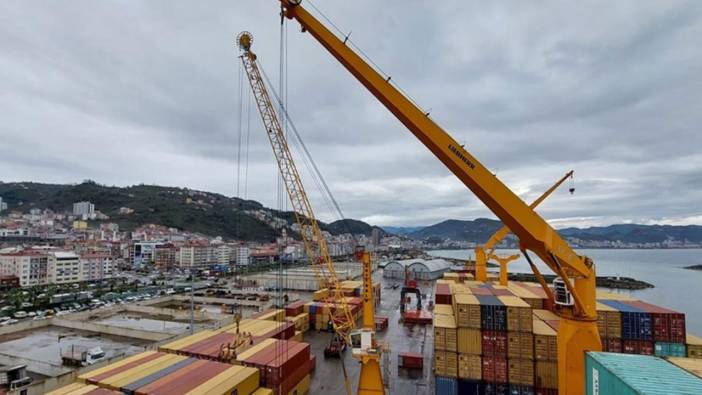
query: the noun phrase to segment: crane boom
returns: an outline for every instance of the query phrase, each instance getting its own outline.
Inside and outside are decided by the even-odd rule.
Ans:
[[[601,350],[601,343],[596,324],[595,266],[589,258],[579,256],[553,228],[461,145],[410,100],[394,87],[389,78],[385,78],[358,55],[347,45],[300,5],[302,0],[279,0],[283,15],[300,23],[304,32],[308,32],[334,57],[400,121],[519,238],[523,251],[530,250],[540,257],[559,278],[564,288],[558,293],[564,295],[563,302],[558,311],[563,320],[558,332],[558,349],[559,389],[561,393],[578,394],[584,391],[584,351]]]
[[[272,148],[291,204],[296,221],[300,227],[300,233],[309,263],[313,269],[320,285],[320,289],[329,288],[332,297],[338,307],[333,309],[331,319],[335,331],[347,342],[350,333],[355,327],[355,322],[340,285],[333,262],[328,251],[326,240],[319,226],[301,180],[300,176],[288,145],[286,137],[267,90],[256,60],[256,55],[250,50],[251,36],[246,32],[239,36],[239,43],[244,52],[241,57],[243,65]]]

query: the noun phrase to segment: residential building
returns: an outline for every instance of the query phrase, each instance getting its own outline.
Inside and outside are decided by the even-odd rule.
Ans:
[[[51,251],[48,255],[48,268],[47,272],[48,282],[54,284],[59,284],[77,282],[82,281],[82,269],[79,256],[73,252],[59,251]]]
[[[145,241],[137,241],[132,244],[130,251],[130,260],[133,265],[138,267],[153,263],[154,260],[153,257],[154,252],[157,246],[164,244],[163,242]]]
[[[80,256],[81,276],[81,281],[100,281],[112,278],[116,271],[114,259],[108,254],[104,253],[87,253]]]
[[[18,278],[20,287],[25,287],[39,285],[44,285],[49,282],[48,275],[48,256],[45,252],[33,250],[22,250],[0,254],[0,276],[13,276]]]
[[[169,271],[176,267],[176,257],[178,253],[178,249],[175,245],[168,243],[156,246],[153,253],[153,258],[154,264],[156,268],[162,270]]]
[[[95,207],[92,203],[85,201],[81,202],[73,203],[73,215],[78,216],[92,217],[95,213]]]
[[[236,247],[235,262],[237,266],[245,266],[249,265],[250,261],[250,251],[249,247],[245,246],[238,246],[240,247]]]
[[[7,210],[7,203],[3,202],[3,200],[1,196],[0,199],[0,212]]]
[[[229,265],[232,257],[232,248],[228,245],[223,244],[212,248],[212,256],[211,263],[219,265]]]
[[[178,261],[181,268],[204,268],[211,262],[212,250],[210,246],[203,243],[198,243],[180,247]]]

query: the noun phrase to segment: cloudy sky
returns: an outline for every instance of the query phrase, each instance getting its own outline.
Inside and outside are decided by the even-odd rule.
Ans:
[[[523,198],[531,201],[569,169],[574,169],[576,193],[571,197],[563,187],[538,210],[557,227],[600,225],[620,222],[702,224],[702,44],[702,1],[491,2],[375,0],[315,0],[315,4],[408,93],[445,129]],[[280,25],[276,0],[237,0],[197,2],[181,0],[50,1],[3,0],[0,6],[0,180],[71,183],[89,178],[108,185],[154,184],[186,187],[229,194],[245,196],[277,208],[276,165],[255,109],[247,112],[249,91],[239,87],[240,66],[233,38],[242,30],[252,31],[261,64],[277,85],[279,71]],[[380,225],[426,225],[450,218],[469,219],[493,215],[354,79],[293,21],[287,24],[289,113],[346,215]],[[307,173],[303,173],[320,218],[333,218]]]

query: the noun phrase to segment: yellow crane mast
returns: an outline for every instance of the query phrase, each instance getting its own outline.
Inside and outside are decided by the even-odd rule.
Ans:
[[[374,382],[380,382],[380,392],[372,385],[369,392],[364,390],[369,387],[359,382],[359,394],[384,394],[379,364],[380,349],[375,341],[374,322],[374,303],[370,254],[362,249],[357,249],[356,258],[363,264],[363,329],[355,332],[355,321],[342,289],[324,237],[316,219],[288,145],[286,137],[276,112],[257,63],[257,56],[250,50],[254,39],[249,32],[242,32],[237,38],[237,42],[243,53],[241,57],[243,66],[251,86],[252,91],[291,203],[296,221],[300,228],[300,233],[308,260],[318,280],[320,289],[327,288],[336,306],[331,312],[331,321],[335,335],[332,339],[333,344],[337,338],[343,341],[342,345],[336,345],[337,351],[341,354],[343,346],[347,344],[352,346],[353,356],[361,360],[364,366],[368,365],[372,371],[364,373],[374,377]],[[342,363],[346,392],[350,395],[352,391],[343,362],[343,355],[340,355]],[[360,377],[364,377],[363,367]]]
[[[520,239],[520,248],[528,260],[541,285],[548,289],[543,278],[526,251],[531,251],[538,255],[558,277],[554,283],[557,312],[562,318],[557,337],[559,392],[565,394],[582,394],[584,390],[585,371],[584,356],[585,351],[598,351],[602,348],[597,326],[596,297],[596,275],[594,263],[588,257],[578,255],[552,227],[462,146],[392,84],[389,78],[380,74],[340,39],[313,16],[301,4],[301,0],[279,0],[284,17],[298,21],[304,32],[308,32],[390,111],[402,123]]]
[[[506,286],[508,282],[507,264],[519,258],[520,254],[506,255],[500,255],[495,252],[496,247],[510,232],[509,227],[503,226],[491,236],[484,245],[475,247],[476,267],[476,280],[481,281],[487,281],[487,262],[494,260],[498,262],[500,270],[499,273],[499,284]],[[568,172],[538,198],[531,203],[529,207],[534,209],[553,192],[569,178],[573,177],[573,170]],[[574,193],[574,188],[570,188],[570,193]]]

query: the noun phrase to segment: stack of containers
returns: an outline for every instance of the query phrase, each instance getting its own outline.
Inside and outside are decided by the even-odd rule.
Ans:
[[[685,344],[686,338],[685,318],[684,314],[637,300],[632,301],[623,301],[621,302],[638,309],[650,315],[652,323],[652,339],[654,342],[654,355],[659,356],[682,357],[686,356]]]
[[[525,393],[531,390],[534,385],[533,323],[532,310],[531,306],[517,296],[498,296],[498,298],[506,307],[507,314],[508,360],[508,379],[510,386],[510,392],[517,394]]]
[[[438,305],[440,304],[451,305],[453,304],[452,299],[451,287],[448,282],[436,282],[435,289],[435,304]]]
[[[506,387],[508,383],[508,367],[507,358],[508,354],[507,317],[507,308],[498,297],[494,295],[489,287],[470,288],[478,300],[480,305],[481,335],[482,361],[482,380],[487,385],[492,385],[496,387],[496,391],[502,391],[502,387]]]
[[[313,369],[314,361],[310,353],[310,346],[306,343],[270,339],[265,345],[244,352],[236,358],[239,364],[258,369],[260,376],[260,385],[272,389],[275,394],[287,394],[309,375]]]
[[[250,393],[259,387],[259,372],[255,369],[158,352],[145,352],[78,376],[78,382],[128,394],[199,394]]]
[[[303,313],[304,309],[304,306],[305,302],[303,301],[295,301],[285,306],[285,316],[288,317],[293,317]]]
[[[436,311],[434,315],[434,371],[436,376],[442,376],[451,379],[456,380],[458,376],[457,334],[457,326],[452,309],[441,313]]]
[[[457,328],[458,371],[458,379],[465,380],[478,381],[482,380],[482,344],[480,310],[480,305],[478,299],[472,293],[458,292],[454,296],[454,306]]]
[[[693,358],[702,359],[702,338],[690,334],[686,334],[686,338],[687,358]]]
[[[538,394],[546,394],[557,393],[558,384],[557,349],[557,333],[555,329],[537,315],[536,309],[533,316],[534,354],[534,371],[535,375],[534,382],[535,392]]]
[[[621,316],[620,312],[615,308],[601,302],[597,302],[596,308],[598,316],[598,329],[601,339],[603,351],[610,352],[621,353],[623,349],[622,347]]]
[[[290,316],[286,317],[286,321],[293,323],[295,327],[296,332],[304,333],[309,330],[309,314],[304,312],[294,316]]]
[[[323,302],[309,302],[304,305],[304,312],[309,315],[309,327],[319,331],[324,331],[328,330],[328,324],[330,320],[332,312],[337,308],[337,305],[333,303]],[[348,304],[351,313],[356,321],[361,317],[361,304]]]
[[[654,355],[653,328],[651,314],[640,308],[633,306],[626,301],[601,299],[600,302],[619,311],[621,316],[622,352],[630,354]]]

